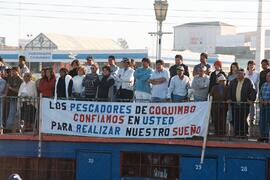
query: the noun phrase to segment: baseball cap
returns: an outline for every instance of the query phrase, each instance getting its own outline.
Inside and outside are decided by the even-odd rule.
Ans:
[[[86,60],[93,60],[93,56],[90,55],[86,57]]]
[[[175,69],[177,70],[184,71],[184,67],[183,66],[179,66]]]
[[[220,75],[217,80],[220,81],[226,81],[226,79],[224,75]]]
[[[8,180],[22,180],[22,179],[19,174],[14,173],[12,174],[8,177]]]

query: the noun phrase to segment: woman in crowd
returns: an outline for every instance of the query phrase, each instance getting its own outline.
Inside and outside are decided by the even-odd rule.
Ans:
[[[74,76],[78,75],[78,71],[80,67],[80,63],[79,60],[76,59],[72,61],[71,65],[72,69],[67,73],[72,77],[76,77]]]
[[[92,99],[96,98],[97,88],[100,82],[99,77],[97,73],[98,69],[98,65],[99,64],[95,63],[91,66],[91,73],[86,75],[83,80],[82,83],[82,85],[85,89],[84,93],[86,98],[88,99]]]
[[[77,75],[73,78],[73,82],[72,95],[74,98],[78,98],[83,97],[83,91],[84,89],[82,84],[84,77],[85,79],[85,74],[86,72],[84,67],[79,67],[78,71],[78,75]]]
[[[236,77],[236,74],[239,69],[240,68],[238,63],[236,62],[235,62],[231,64],[230,68],[230,72],[228,74],[228,86],[232,80],[233,81]]]
[[[72,94],[72,91],[73,81],[71,76],[67,74],[68,72],[69,71],[65,68],[61,68],[60,71],[60,77],[57,78],[55,88],[55,98],[70,98]]]
[[[115,82],[113,77],[111,75],[111,70],[109,66],[104,66],[102,69],[103,75],[98,88],[97,98],[102,101],[110,101],[112,100],[113,90],[114,89],[112,89]]]
[[[40,81],[38,90],[40,90],[38,91],[43,94],[41,95],[44,97],[53,97],[54,95],[55,84],[56,80],[55,75],[52,68],[47,68],[45,71],[45,78]]]
[[[44,79],[46,79],[46,68],[42,68],[41,73],[40,71],[41,74],[40,75],[41,77],[37,80],[36,81],[36,87],[38,91],[37,90],[39,96],[40,91],[39,93],[39,86],[40,82]]]

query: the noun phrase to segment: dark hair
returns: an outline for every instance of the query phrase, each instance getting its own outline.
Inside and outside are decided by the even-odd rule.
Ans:
[[[19,60],[26,61],[26,60],[25,56],[21,55],[19,56]]]
[[[247,66],[247,70],[249,70],[249,66],[250,64],[254,64],[255,66],[255,61],[251,60],[249,62],[248,60]]]
[[[74,66],[72,65],[77,64],[78,67],[80,64],[79,60],[77,59],[76,59],[71,62],[71,66]]]
[[[244,72],[246,71],[242,68],[239,68],[238,71]]]
[[[59,72],[64,71],[65,73],[69,73],[68,72],[67,68],[63,67],[61,68],[60,68]]]
[[[0,62],[2,62],[3,64],[4,61],[2,57],[0,55]]]
[[[53,70],[53,68],[46,68],[46,71],[44,72],[49,71],[50,72],[51,78],[52,79],[56,78],[55,77],[55,74]],[[46,77],[47,79],[49,78],[47,77]]]
[[[208,58],[208,54],[206,53],[201,53],[200,56],[204,56],[207,60]]]
[[[115,60],[115,56],[111,55],[107,58],[110,59]]]
[[[237,70],[239,69],[239,64],[237,62],[233,62],[235,63],[232,63],[230,67],[230,71],[228,75],[232,75],[232,67],[233,65],[236,66]]]
[[[164,65],[164,61],[160,59],[156,61],[156,64],[159,64]]]
[[[176,56],[175,54],[175,59],[178,58],[181,60],[183,60],[183,59],[182,55],[178,54]]]
[[[93,57],[94,56],[88,55],[86,58],[86,60],[94,60]]]
[[[267,63],[265,64],[270,65],[270,63],[268,59],[264,59],[261,61],[261,65],[263,63]]]
[[[17,67],[13,67],[10,69],[18,72],[19,72],[19,68]]]
[[[151,62],[149,58],[145,57],[142,59],[142,62],[148,62],[146,63],[151,64]]]
[[[110,72],[111,72],[111,70],[110,66],[106,65],[102,67],[102,70],[106,69],[107,70]]]

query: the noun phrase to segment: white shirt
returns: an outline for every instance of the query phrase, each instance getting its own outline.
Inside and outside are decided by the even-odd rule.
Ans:
[[[163,99],[165,99],[167,95],[168,88],[168,84],[170,76],[168,71],[164,69],[163,71],[154,71],[150,78],[150,80],[155,79],[164,78],[167,80],[161,84],[156,84],[154,85],[153,83],[152,87],[152,91],[151,93],[152,97],[157,97]]]
[[[252,74],[248,74],[250,73],[247,71],[245,77],[246,77],[251,80],[254,84],[256,89],[256,91],[259,83],[259,81],[260,77],[258,72],[254,71],[253,70]]]
[[[32,97],[37,97],[37,91],[35,82],[31,80],[32,81],[30,81],[27,83],[25,83],[25,81],[21,84],[18,92],[18,96],[27,97],[25,96]]]
[[[186,76],[184,75],[183,79],[180,79],[178,75],[173,76],[170,82],[170,85],[168,89],[167,98],[171,98],[171,94],[182,96],[186,96],[188,93],[188,89],[190,89],[190,79]]]
[[[132,68],[128,67],[127,69],[123,68],[119,69],[118,73],[117,71],[116,79],[115,79],[117,83],[117,88],[118,90],[121,86],[123,88],[121,89],[133,90],[134,82],[134,70]]]
[[[73,78],[73,85],[72,92],[77,93],[82,93],[84,88],[83,88],[82,84],[83,78],[84,80],[85,75],[80,76],[78,75],[74,77]]]

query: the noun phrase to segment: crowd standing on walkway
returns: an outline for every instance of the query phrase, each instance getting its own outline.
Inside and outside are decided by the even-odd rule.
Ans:
[[[207,101],[210,94],[213,98],[213,105],[211,110],[212,122],[215,128],[215,134],[224,135],[226,132],[226,122],[229,121],[233,127],[235,135],[244,136],[248,135],[248,127],[252,125],[256,118],[256,108],[254,102],[258,99],[260,103],[260,128],[261,136],[268,138],[270,127],[270,61],[266,59],[261,60],[262,71],[257,73],[254,61],[248,61],[246,70],[239,67],[237,62],[232,63],[228,75],[222,70],[222,60],[216,60],[212,68],[207,62],[208,56],[205,52],[200,54],[200,63],[194,66],[192,73],[192,78],[188,66],[184,64],[184,58],[179,54],[175,56],[175,64],[166,70],[164,60],[157,60],[155,63],[155,69],[151,69],[151,63],[150,59],[146,57],[141,60],[141,67],[136,67],[134,60],[127,58],[123,58],[121,62],[121,67],[116,66],[116,58],[112,55],[108,57],[108,61],[106,65],[100,68],[91,55],[87,56],[85,65],[81,64],[79,60],[72,60],[70,70],[63,67],[59,72],[59,76],[56,76],[52,68],[43,68],[41,71],[41,78],[33,82],[32,74],[26,64],[26,58],[20,55],[18,67],[6,68],[3,59],[0,57],[0,96],[2,97],[0,103],[0,129],[5,128],[9,130],[14,129],[18,109],[25,121],[25,126],[29,127],[33,126],[33,122],[31,118],[35,117],[36,108],[35,104],[24,100],[21,106],[18,108],[18,97],[26,99],[26,97],[37,97],[40,93],[44,97],[59,99],[62,98],[90,101],[94,100],[107,102],[114,101],[128,102],[132,101],[141,102],[183,102],[191,100],[198,101]],[[25,110],[31,113],[21,113]],[[6,96],[11,98],[5,100]]]

